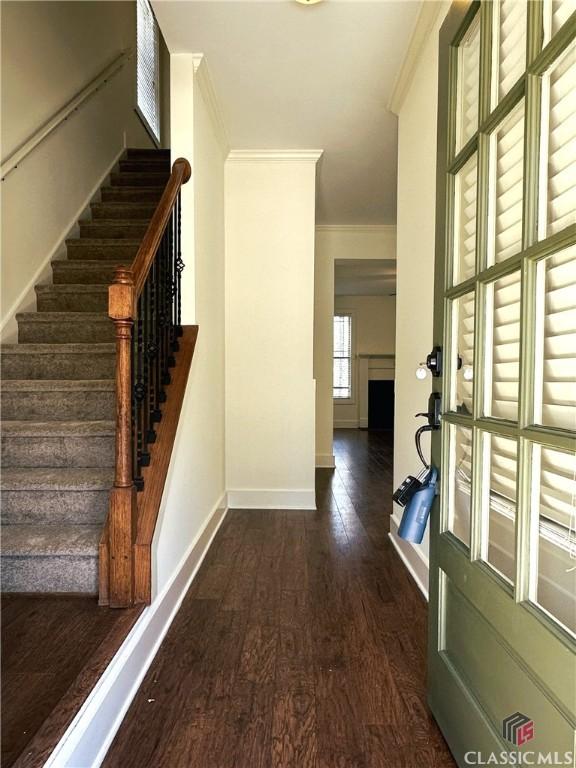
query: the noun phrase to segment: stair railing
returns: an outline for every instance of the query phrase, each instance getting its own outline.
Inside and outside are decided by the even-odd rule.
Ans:
[[[164,388],[170,381],[170,371],[182,332],[181,319],[181,274],[184,267],[181,251],[181,188],[191,177],[191,168],[187,159],[179,158],[173,164],[170,177],[131,267],[118,267],[109,290],[109,317],[114,321],[116,341],[116,440],[114,485],[111,494],[107,526],[108,532],[108,597],[110,607],[124,607],[134,604],[134,545],[137,528],[137,492],[143,488],[142,468],[149,464],[149,445],[155,441],[155,424],[162,418],[161,405],[166,399]]]

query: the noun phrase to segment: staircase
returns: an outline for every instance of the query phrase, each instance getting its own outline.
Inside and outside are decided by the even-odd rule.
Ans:
[[[67,259],[52,261],[53,284],[36,286],[37,311],[18,314],[18,344],[2,344],[1,441],[3,471],[1,479],[2,503],[2,591],[24,593],[98,593],[98,547],[107,513],[115,459],[115,372],[116,358],[113,323],[108,319],[108,286],[118,265],[132,263],[170,174],[170,152],[163,150],[128,149],[108,184],[101,188],[100,201],[91,204],[91,219],[79,221],[80,237],[67,240]]]

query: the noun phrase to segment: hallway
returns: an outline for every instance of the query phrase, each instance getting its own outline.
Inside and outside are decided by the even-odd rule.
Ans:
[[[317,512],[230,510],[103,763],[108,768],[414,768],[455,766],[441,735],[427,711],[425,699],[426,605],[388,539],[388,522],[392,501],[392,434],[345,429],[335,433],[336,471],[322,470],[317,473]]]

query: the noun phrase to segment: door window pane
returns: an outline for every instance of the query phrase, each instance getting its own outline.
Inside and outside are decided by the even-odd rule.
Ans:
[[[475,295],[473,291],[459,298],[455,299],[453,303],[453,336],[451,348],[450,361],[452,368],[452,390],[450,400],[450,409],[461,413],[472,414],[473,410],[473,378],[474,356],[474,325]]]
[[[515,561],[516,484],[517,470],[517,444],[514,440],[491,434],[485,433],[483,437],[484,464],[483,501],[484,519],[486,523],[484,527],[484,540],[482,544],[482,558],[502,576],[514,583]]]
[[[533,459],[534,483],[533,502],[538,519],[537,572],[534,601],[572,632],[576,632],[576,455],[534,445]]]
[[[457,108],[456,119],[456,153],[462,148],[478,129],[479,75],[480,29],[480,15],[478,12],[458,48]]]
[[[487,377],[485,415],[515,421],[518,417],[519,366],[520,340],[520,311],[521,281],[520,270],[496,281],[488,286],[487,307]]]
[[[524,103],[522,100],[491,136],[491,154],[492,158],[491,179],[491,202],[493,226],[493,240],[490,263],[503,261],[521,251],[522,241],[523,170],[524,118]]]
[[[546,43],[557,33],[568,19],[572,13],[576,12],[576,0],[545,0],[544,7],[544,27],[545,33],[544,38]]]
[[[535,417],[536,423],[569,430],[576,430],[576,245],[540,261],[537,266],[536,354],[535,399],[536,408]]]
[[[477,157],[475,153],[456,175],[455,182],[454,248],[454,284],[461,282],[475,275],[477,179]]]
[[[526,59],[526,46],[527,12],[528,3],[523,0],[502,0],[494,3],[495,16],[494,31],[494,60],[495,68],[493,100],[494,106],[504,98],[525,71]]]
[[[557,61],[543,79],[541,170],[542,182],[540,188],[542,196],[540,238],[544,238],[562,230],[576,222],[576,44],[572,44]]]
[[[448,529],[459,539],[468,546],[470,542],[471,490],[472,472],[472,430],[467,428],[454,425],[450,425],[449,437],[450,441],[449,456],[450,454],[449,478],[448,519]]]

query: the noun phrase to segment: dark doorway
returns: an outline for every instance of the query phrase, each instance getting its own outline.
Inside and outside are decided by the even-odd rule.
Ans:
[[[392,430],[394,426],[394,381],[373,380],[369,381],[368,404],[368,428],[378,430]]]

